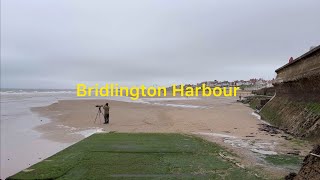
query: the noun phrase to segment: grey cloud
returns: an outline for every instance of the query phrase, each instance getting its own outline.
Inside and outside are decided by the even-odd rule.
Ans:
[[[81,1],[77,0],[71,1],[57,0],[53,1],[31,0],[25,1],[7,0],[1,2],[1,87],[40,87],[73,88],[76,82],[121,82],[131,84],[168,84],[174,82],[195,82],[205,80],[231,80],[263,77],[270,79],[275,76],[274,69],[286,63],[290,56],[296,57],[307,51],[310,46],[319,44],[320,40],[320,24],[316,23],[320,14],[318,9],[320,2],[316,0],[304,1],[295,0],[279,1],[256,1],[252,0],[236,1],[220,1],[204,0],[198,1],[186,0],[174,1],[164,0],[152,1],[148,0],[134,1],[127,0],[117,1]]]

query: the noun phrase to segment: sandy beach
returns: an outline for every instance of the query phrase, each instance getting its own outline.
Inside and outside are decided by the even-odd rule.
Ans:
[[[251,114],[252,110],[239,103],[233,98],[224,98],[214,98],[187,100],[168,100],[152,99],[147,103],[133,103],[105,100],[62,100],[49,106],[36,108],[31,109],[42,116],[47,117],[54,120],[52,122],[37,127],[37,130],[42,131],[45,136],[50,136],[50,132],[56,128],[60,128],[59,124],[69,127],[75,127],[74,131],[79,130],[87,129],[91,127],[97,127],[101,128],[105,131],[130,132],[178,132],[182,133],[201,132],[215,132],[217,133],[230,132],[234,135],[244,137],[253,133],[259,135],[257,131],[259,121]],[[98,110],[94,105],[103,104],[108,101],[110,108],[110,124],[106,125],[100,123],[98,118],[95,124],[94,122],[95,117]],[[55,135],[51,138],[57,138],[58,141],[68,140],[65,136],[61,137]]]
[[[300,155],[305,155],[310,147],[308,144],[301,146],[285,139],[283,134],[272,135],[259,129],[264,122],[260,120],[258,116],[253,114],[253,110],[244,104],[236,102],[236,97],[229,98],[223,97],[213,97],[211,98],[183,98],[179,99],[175,98],[146,98],[136,102],[126,102],[111,100],[95,100],[91,99],[75,100],[62,100],[48,106],[32,108],[32,111],[42,117],[51,118],[51,122],[36,127],[35,130],[41,132],[43,138],[58,142],[67,143],[71,143],[83,139],[86,134],[97,132],[170,132],[192,134],[202,137],[210,141],[218,143],[239,155],[239,160],[244,166],[254,168],[262,168],[267,173],[277,176],[285,175],[293,169],[284,169],[273,167],[267,164],[260,158],[265,155],[286,154],[294,150],[300,152]],[[107,102],[110,104],[110,124],[106,125],[101,123],[99,119],[95,120],[98,109],[95,105],[103,104]]]

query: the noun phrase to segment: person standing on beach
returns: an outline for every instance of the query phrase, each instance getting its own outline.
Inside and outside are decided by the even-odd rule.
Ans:
[[[105,123],[103,124],[108,124],[109,122],[109,112],[110,106],[109,108],[108,103],[106,103],[103,107],[104,111],[104,115]]]

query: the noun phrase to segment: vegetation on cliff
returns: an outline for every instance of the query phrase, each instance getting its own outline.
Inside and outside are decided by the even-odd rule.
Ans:
[[[312,140],[316,140],[319,138],[320,128],[320,103],[314,102],[295,101],[291,99],[284,97],[279,97],[277,96],[271,100],[267,105],[263,107],[260,113],[262,119],[266,120],[284,130],[289,133],[299,137],[303,137],[308,138]]]

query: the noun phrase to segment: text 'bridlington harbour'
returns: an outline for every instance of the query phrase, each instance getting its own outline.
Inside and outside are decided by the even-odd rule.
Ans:
[[[101,87],[97,84],[94,86],[88,86],[85,84],[77,84],[76,92],[78,97],[94,96],[98,97],[99,96],[103,97],[124,96],[130,97],[132,100],[136,100],[142,97],[167,97],[167,91],[171,92],[173,97],[179,96],[184,97],[196,97],[201,96],[206,97],[213,96],[217,97],[224,96],[229,97],[233,96],[237,96],[237,91],[241,87],[209,87],[204,84],[199,87],[189,87],[191,86],[186,87],[182,84],[178,86],[174,84],[172,85],[172,89],[168,90],[167,87],[162,86],[158,87],[146,87],[145,85],[128,87],[129,86],[120,86],[117,84],[107,84]]]

